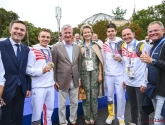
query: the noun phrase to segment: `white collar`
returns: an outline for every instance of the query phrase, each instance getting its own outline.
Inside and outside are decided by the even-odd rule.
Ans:
[[[11,36],[9,39],[13,47],[15,44],[19,44],[20,46],[21,42],[17,43],[13,40],[12,40]]]

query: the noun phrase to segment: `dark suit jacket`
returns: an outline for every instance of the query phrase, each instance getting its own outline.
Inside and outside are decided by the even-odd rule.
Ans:
[[[24,96],[26,96],[26,94],[27,90],[31,90],[31,81],[30,77],[26,75],[26,70],[28,57],[29,49],[28,47],[22,44],[21,45],[21,61],[19,66],[17,60],[17,59],[14,52],[13,48],[9,39],[5,39],[7,40],[0,42],[0,46],[1,58],[4,66],[5,72],[5,76],[4,76],[6,80],[4,90],[2,97],[6,103],[10,102],[13,98],[17,87],[17,85],[19,81],[20,80]]]
[[[57,83],[58,83],[60,87],[59,89],[63,90],[67,90],[69,89],[72,78],[75,85],[75,87],[78,87],[79,85],[79,81],[81,70],[81,56],[82,58],[80,46],[76,45],[78,44],[73,44],[72,63],[70,60],[64,45],[62,41],[61,43],[55,44],[52,49],[52,58],[55,65],[54,67],[55,75],[54,73],[55,77],[54,78]]]

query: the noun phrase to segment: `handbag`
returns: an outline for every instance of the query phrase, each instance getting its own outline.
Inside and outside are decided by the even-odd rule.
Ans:
[[[78,96],[78,100],[85,100],[86,98],[86,93],[83,87],[81,85],[79,88]]]

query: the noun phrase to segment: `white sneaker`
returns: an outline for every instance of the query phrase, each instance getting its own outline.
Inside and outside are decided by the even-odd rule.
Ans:
[[[112,122],[115,118],[115,116],[108,116],[108,118],[106,120],[106,124],[112,124]]]
[[[63,124],[59,124],[62,125],[68,125],[68,121],[66,120],[67,121]]]
[[[119,125],[125,125],[125,124],[124,120],[119,120]]]

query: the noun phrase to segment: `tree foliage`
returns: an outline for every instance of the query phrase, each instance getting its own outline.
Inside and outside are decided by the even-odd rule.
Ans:
[[[118,6],[114,12],[112,9],[112,12],[115,17],[115,19],[121,20],[124,19],[124,15],[125,15],[127,10],[125,9],[126,10],[120,9],[122,8]]]
[[[117,36],[121,36],[121,30],[123,27],[128,25],[133,27],[135,30],[136,36],[138,40],[140,40],[144,38],[147,34],[147,27],[151,21],[161,21],[165,26],[165,17],[164,19],[165,11],[165,0],[163,0],[161,4],[155,6],[151,6],[146,9],[143,9],[139,11],[134,14],[131,20],[131,22],[117,28],[118,32]],[[7,11],[3,8],[0,8],[0,37],[6,37],[10,36],[9,29],[9,25],[12,20],[16,20],[19,19],[19,16],[15,13],[11,11]],[[28,45],[28,38],[29,40],[29,44],[30,46],[38,43],[38,35],[39,31],[43,28],[39,27],[35,27],[33,24],[26,21],[25,22],[28,27],[28,36],[26,36],[22,42],[27,45]],[[106,35],[106,25],[110,22],[106,21],[102,21],[101,19],[101,21],[97,21],[96,23],[92,25],[94,32],[98,34],[99,40],[100,38],[103,42],[107,36]],[[118,6],[114,12],[112,9],[112,13],[115,15],[115,19],[119,19],[119,20],[124,18],[124,14],[126,14],[126,10],[124,10],[119,7]],[[51,40],[50,44],[53,44],[58,41],[58,32],[52,32],[51,30],[47,29],[48,30],[51,32]],[[80,29],[83,24],[79,24],[78,26],[73,28],[73,35],[75,35],[75,33],[80,33]]]
[[[94,32],[95,33],[97,34],[99,39],[103,41],[105,41],[106,35],[106,27],[109,22],[108,21],[108,20],[105,21],[101,20],[100,21],[96,21],[96,23],[92,25],[93,24],[88,24],[91,25]],[[85,24],[81,24],[79,25],[77,26],[79,27],[74,27],[73,30],[73,34],[78,33],[80,34],[80,30],[82,26],[83,25]]]
[[[96,33],[97,34],[99,39],[103,41],[105,41],[106,37],[107,37],[106,32],[106,27],[108,24],[109,23],[108,20],[103,20],[105,21],[101,20],[99,21],[98,21],[94,24],[92,26],[95,34]]]
[[[9,25],[12,20],[16,20],[19,19],[19,16],[15,13],[11,11],[7,11],[3,8],[0,8],[0,37],[4,37],[9,34],[6,32],[8,29]]]
[[[85,24],[79,24],[78,27],[74,27],[73,30],[73,35],[76,35],[74,34],[79,33],[80,35],[80,30],[82,26],[83,25]]]
[[[122,37],[122,30],[125,26],[129,26],[133,28],[135,32],[135,36],[137,40],[141,40],[142,30],[139,25],[136,25],[138,24],[131,22],[133,23],[127,23],[124,25],[117,28],[117,36]]]
[[[147,34],[147,28],[150,22],[151,23],[153,21],[161,21],[165,26],[165,17],[164,19],[165,11],[165,0],[163,0],[161,4],[155,6],[151,6],[146,9],[143,9],[134,14],[132,18],[132,21],[141,27],[142,31],[142,35],[141,38],[144,38]]]
[[[11,11],[6,11],[5,9],[1,8],[0,9],[0,38],[3,37],[8,37],[10,36],[9,29],[9,25],[12,20],[18,20],[19,18],[19,16],[15,13]],[[38,35],[41,29],[44,29],[40,27],[35,27],[33,24],[28,22],[29,21],[24,21],[27,26],[27,33],[25,37],[22,41],[22,43],[23,43],[30,46],[38,43],[39,42],[38,39]],[[49,29],[45,29],[49,31],[50,31],[51,35],[51,39],[50,44],[51,45],[58,41],[58,32],[53,32]]]

